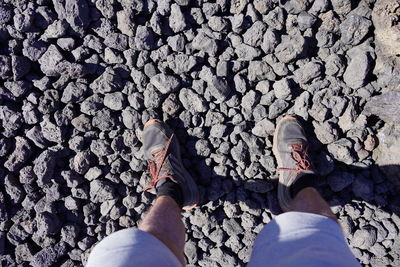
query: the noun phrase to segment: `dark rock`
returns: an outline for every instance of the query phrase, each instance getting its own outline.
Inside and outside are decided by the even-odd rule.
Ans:
[[[284,7],[288,13],[295,14],[297,14],[301,12],[306,10],[312,1],[306,0],[289,0],[285,2]]]
[[[21,56],[17,56],[13,55],[11,59],[11,63],[13,74],[14,81],[15,80],[19,80],[27,74],[30,70],[31,65],[29,60],[25,57]],[[1,74],[1,69],[0,72],[0,77],[4,75]],[[0,60],[1,62],[1,58]]]
[[[37,179],[38,184],[42,186],[49,183],[53,177],[54,170],[56,163],[56,154],[55,152],[50,150],[46,150],[39,155],[35,161],[35,164],[33,170],[38,180]]]
[[[249,90],[242,98],[241,105],[244,109],[252,110],[258,103],[261,97],[261,95],[257,92],[253,90]]]
[[[25,196],[25,193],[23,188],[19,183],[17,179],[11,175],[6,175],[4,179],[4,185],[5,191],[9,196],[11,200],[11,204],[14,205],[21,203]]]
[[[341,56],[340,56],[336,54],[332,54],[327,57],[325,61],[326,61],[325,68],[325,74],[332,76],[336,76],[340,77],[344,72],[344,61]]]
[[[44,248],[34,255],[32,260],[29,264],[33,267],[37,267],[52,266],[56,263],[58,259],[66,254],[67,247],[65,242],[60,242],[53,246],[46,247]]]
[[[279,43],[280,41],[280,37],[278,33],[275,30],[269,29],[264,33],[263,40],[261,44],[261,49],[267,54],[273,53],[276,47]]]
[[[33,256],[35,250],[34,250],[33,246],[28,243],[23,244],[19,245],[15,248],[15,254],[16,262],[20,264],[23,262],[29,262],[32,260]]]
[[[3,133],[2,131],[3,136],[8,137],[15,136],[17,131],[22,125],[23,121],[23,116],[22,118],[21,113],[15,111],[4,105],[5,106],[0,106],[0,118],[2,121],[2,125],[4,129]]]
[[[256,21],[243,35],[243,42],[247,44],[252,47],[256,47],[260,46],[265,31],[267,27],[266,26],[263,22],[259,21]]]
[[[113,110],[122,110],[126,105],[126,99],[123,93],[119,92],[113,92],[115,93],[111,93],[105,94],[104,101],[104,105],[109,108]]]
[[[329,144],[338,140],[339,138],[339,132],[336,127],[336,125],[331,122],[327,121],[323,122],[324,123],[313,122],[314,128],[314,132],[318,140],[323,144]]]
[[[121,10],[117,12],[116,11],[117,22],[117,26],[119,30],[120,30],[122,34],[132,37],[135,36],[136,25],[135,24],[132,13],[126,10]],[[96,2],[100,2],[102,1],[98,1]]]
[[[79,152],[74,156],[72,166],[74,171],[75,171],[80,174],[85,174],[88,170],[90,167],[90,166],[92,159],[92,155],[90,151],[81,151],[83,152]]]
[[[32,61],[38,61],[46,51],[47,47],[45,43],[43,41],[31,39],[25,39],[23,42],[23,49],[22,51],[24,56],[25,56]]]
[[[61,222],[57,216],[57,215],[49,213],[50,212],[44,212],[39,214],[38,214],[36,218],[36,224],[38,233],[43,236],[51,235],[55,234],[59,232],[61,226]]]
[[[115,192],[113,187],[109,182],[102,180],[93,180],[90,184],[90,200],[94,203],[100,203],[105,201],[110,200],[115,198]]]
[[[40,65],[41,71],[47,75],[48,76],[58,76],[60,75],[59,70],[57,66],[60,62],[64,60],[64,58],[57,47],[58,46],[52,45],[50,45],[44,54],[40,57],[38,61]]]
[[[374,192],[373,191],[373,181],[369,179],[362,176],[357,176],[352,185],[352,188],[354,193],[356,197],[359,197],[367,201],[372,199],[373,197]]]
[[[93,90],[94,93],[103,93],[101,94],[112,92],[119,90],[122,86],[122,83],[121,78],[116,71],[116,70],[109,67],[92,83],[91,83],[89,87]]]
[[[218,45],[215,39],[211,38],[202,32],[199,32],[193,40],[192,43],[192,47],[197,50],[200,50],[212,56],[216,55],[218,49]]]
[[[203,97],[192,90],[190,89],[182,88],[180,91],[179,95],[179,99],[185,109],[191,112],[204,112],[208,110],[208,105]]]
[[[275,52],[276,57],[282,62],[284,63],[288,63],[293,60],[298,58],[303,52],[305,48],[305,39],[300,35],[291,36],[287,35],[284,35],[280,38],[282,38],[281,43],[276,47]]]
[[[2,5],[1,7],[0,5],[0,24],[5,24],[9,22],[12,19],[13,15],[13,11],[11,7],[6,5]]]
[[[355,232],[352,239],[350,239],[350,244],[355,247],[357,247],[361,249],[369,249],[375,244],[377,237],[377,233],[375,228],[369,225],[364,226]]]
[[[264,19],[264,20],[268,25],[270,27],[278,31],[281,31],[283,28],[285,24],[285,17],[284,12],[282,8],[278,6],[267,14]]]
[[[244,188],[247,190],[258,193],[266,193],[272,190],[273,190],[274,186],[270,183],[258,180],[247,180],[244,185]]]
[[[31,83],[27,81],[17,81],[13,82],[4,82],[4,86],[16,97],[20,97],[26,94],[32,87],[32,83]]]
[[[222,102],[226,100],[230,95],[231,94],[231,90],[226,80],[227,79],[221,78],[223,77],[212,76],[208,82],[208,86],[207,88],[212,96],[217,99],[218,102]]]
[[[291,80],[287,78],[284,78],[280,80],[275,82],[273,85],[274,93],[276,97],[276,98],[284,100],[290,100],[292,96],[292,88],[293,86]]]
[[[63,93],[61,98],[61,102],[66,103],[75,103],[79,102],[84,99],[84,95],[86,94],[87,90],[87,85],[82,83],[76,82],[70,82],[72,83],[68,83],[67,87],[63,90]]]
[[[361,87],[365,85],[367,76],[371,70],[371,66],[374,55],[369,51],[361,47],[354,47],[347,52],[347,54],[350,58],[350,61],[343,75],[343,79],[350,88],[356,89]]]
[[[350,164],[356,161],[352,153],[352,148],[353,146],[350,140],[346,139],[342,138],[344,139],[339,139],[339,140],[329,144],[327,148],[328,148],[329,153],[333,156],[333,158],[346,164]]]
[[[336,171],[332,173],[327,177],[327,182],[333,192],[339,192],[354,182],[354,174],[348,172],[340,171]]]
[[[383,120],[390,123],[390,122],[395,123],[400,123],[400,112],[399,108],[400,102],[400,92],[392,91],[391,92],[387,92],[377,96],[372,97],[366,104],[364,108],[363,112],[368,115],[374,115],[379,117]]]
[[[157,48],[156,40],[156,36],[151,28],[144,26],[139,25],[136,30],[135,41],[136,46],[138,50],[152,50]]]
[[[335,12],[340,15],[345,15],[349,13],[351,11],[352,7],[351,0],[331,0],[332,5]]]
[[[257,57],[261,55],[261,53],[260,49],[252,47],[246,44],[240,44],[236,46],[235,47],[235,52],[240,60],[246,61],[250,61]]]
[[[223,230],[228,234],[228,236],[238,235],[242,233],[243,233],[243,229],[238,222],[234,219],[224,219],[222,225]]]
[[[268,80],[275,80],[276,76],[273,70],[269,64],[263,61],[250,61],[248,69],[248,79],[251,81],[259,81],[267,79]]]
[[[287,108],[289,105],[289,103],[284,100],[280,99],[276,99],[269,107],[268,118],[271,120],[276,118],[282,114]]]
[[[151,84],[155,86],[161,93],[166,94],[173,92],[174,92],[179,88],[180,84],[180,80],[173,76],[164,74],[165,73],[161,73],[154,76],[150,79]]]
[[[369,30],[369,29],[372,24],[370,20],[361,16],[355,14],[351,14],[340,24],[341,40],[344,44],[347,44],[358,45],[367,34]]]
[[[178,75],[186,73],[190,73],[191,70],[196,66],[198,62],[198,58],[196,57],[190,56],[183,54],[174,54],[169,56],[168,57],[167,59],[169,68],[174,71],[174,73],[178,74]]]
[[[42,36],[41,39],[47,41],[52,38],[58,38],[63,36],[66,34],[68,27],[68,23],[64,20],[57,20],[48,26],[45,32]]]
[[[125,35],[117,33],[113,33],[107,35],[104,41],[104,44],[108,47],[121,51],[123,51],[127,49],[128,47],[128,39]]]
[[[29,143],[25,138],[17,136],[15,139],[15,148],[12,154],[10,154],[7,160],[4,164],[4,168],[5,166],[9,171],[13,172],[19,170],[28,159],[31,155],[32,151],[31,147]]]
[[[65,19],[69,23],[73,30],[82,35],[88,26],[90,21],[89,18],[89,11],[88,4],[86,0],[66,0],[68,1],[52,0],[59,19]]]
[[[310,28],[313,26],[317,19],[315,16],[307,12],[303,11],[297,16],[297,22],[299,26],[300,30],[307,30],[305,29]]]
[[[11,59],[9,56],[4,55],[0,55],[0,77],[3,79],[11,78],[12,76]]]
[[[102,109],[96,113],[92,120],[92,125],[102,131],[109,131],[113,129],[115,125],[116,121],[115,117],[113,115],[110,110],[106,109]]]
[[[272,122],[266,118],[256,123],[254,128],[252,130],[252,134],[253,134],[260,137],[267,137],[273,134],[275,130],[275,126],[273,122]]]
[[[61,128],[50,121],[49,118],[44,118],[44,119],[40,124],[43,136],[45,139],[51,142],[60,143],[62,143],[64,139],[64,133],[62,129]]]
[[[322,73],[322,66],[320,63],[316,62],[309,62],[295,71],[295,77],[297,82],[303,84],[307,83],[318,77],[320,77]]]
[[[125,126],[129,129],[135,129],[139,127],[140,115],[137,111],[129,107],[122,111],[122,120]]]
[[[181,9],[179,5],[175,4],[172,4],[171,7],[171,12],[169,18],[169,25],[172,30],[176,33],[183,31],[187,26],[185,15],[183,14]]]

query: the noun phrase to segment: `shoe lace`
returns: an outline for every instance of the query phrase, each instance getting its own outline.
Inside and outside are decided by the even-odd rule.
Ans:
[[[298,173],[303,171],[307,171],[311,169],[311,163],[308,156],[308,146],[307,146],[303,144],[291,144],[292,149],[291,152],[291,158],[295,161],[296,165],[296,169],[283,168],[279,168],[276,170],[281,171],[292,171]]]
[[[172,178],[172,176],[170,172],[171,171],[169,168],[165,168],[164,164],[169,147],[172,141],[173,135],[173,133],[167,142],[166,142],[165,146],[157,150],[152,152],[152,158],[149,162],[148,166],[148,170],[150,174],[151,178],[151,182],[144,188],[144,192],[155,187],[158,181],[159,181],[164,178]]]

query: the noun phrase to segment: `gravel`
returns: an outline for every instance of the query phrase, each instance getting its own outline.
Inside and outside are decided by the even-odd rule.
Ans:
[[[276,196],[276,162],[272,153],[272,138],[278,121],[285,115],[296,115],[303,120],[311,143],[310,151],[320,176],[318,189],[333,207],[354,255],[364,266],[400,266],[400,260],[398,192],[400,188],[399,61],[398,1],[303,0],[159,1],[94,0],[8,1],[0,3],[0,180],[5,185],[0,192],[0,261],[2,266],[83,266],[94,244],[118,229],[136,226],[154,198],[142,190],[149,180],[141,148],[143,124],[150,118],[164,119],[174,130],[181,144],[183,163],[199,182],[202,207],[182,214],[188,232],[185,253],[190,266],[245,266],[249,260],[254,239],[264,224],[280,212]]]

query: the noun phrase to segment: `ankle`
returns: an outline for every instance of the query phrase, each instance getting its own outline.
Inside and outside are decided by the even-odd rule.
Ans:
[[[306,187],[301,190],[295,195],[293,200],[291,204],[292,210],[290,211],[296,211],[300,212],[311,213],[321,215],[332,219],[337,222],[337,218],[333,213],[328,203],[324,200],[316,189],[312,187]]]
[[[157,197],[166,196],[167,196],[173,199],[180,208],[182,209],[183,205],[183,197],[182,190],[179,184],[176,183],[172,180],[168,178],[161,180],[157,183],[156,187]]]
[[[159,195],[161,196],[156,196],[155,202],[160,202],[168,204],[168,205],[177,206],[179,207],[178,203],[175,200],[175,199],[170,196],[166,195]]]

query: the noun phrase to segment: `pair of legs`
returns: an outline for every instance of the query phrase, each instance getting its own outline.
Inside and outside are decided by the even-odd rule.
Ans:
[[[156,237],[166,245],[170,249],[183,265],[185,264],[184,254],[185,236],[185,230],[184,225],[181,219],[181,209],[174,200],[174,199],[168,196],[161,196],[156,199],[154,204],[145,217],[139,226],[139,229],[149,233]],[[297,193],[292,202],[292,211],[311,213],[325,216],[337,221],[336,217],[331,210],[328,204],[315,189],[311,187],[307,187]]]
[[[308,142],[302,127],[296,118],[287,116],[278,123],[274,136],[273,152],[277,160],[279,177],[278,198],[280,206],[285,213],[275,218],[257,235],[249,266],[264,266],[267,260],[271,265],[310,266],[359,266],[347,245],[336,219],[329,206],[313,186],[318,178],[308,156]],[[151,120],[145,124],[143,134],[144,154],[149,163],[149,172],[152,179],[150,185],[145,189],[155,189],[157,196],[153,205],[137,229],[132,228],[118,231],[101,241],[94,249],[88,259],[88,267],[101,266],[174,266],[185,265],[184,251],[185,241],[185,229],[181,217],[182,209],[187,210],[194,208],[198,203],[199,196],[196,183],[182,163],[178,141],[173,132],[166,124],[156,120]]]

